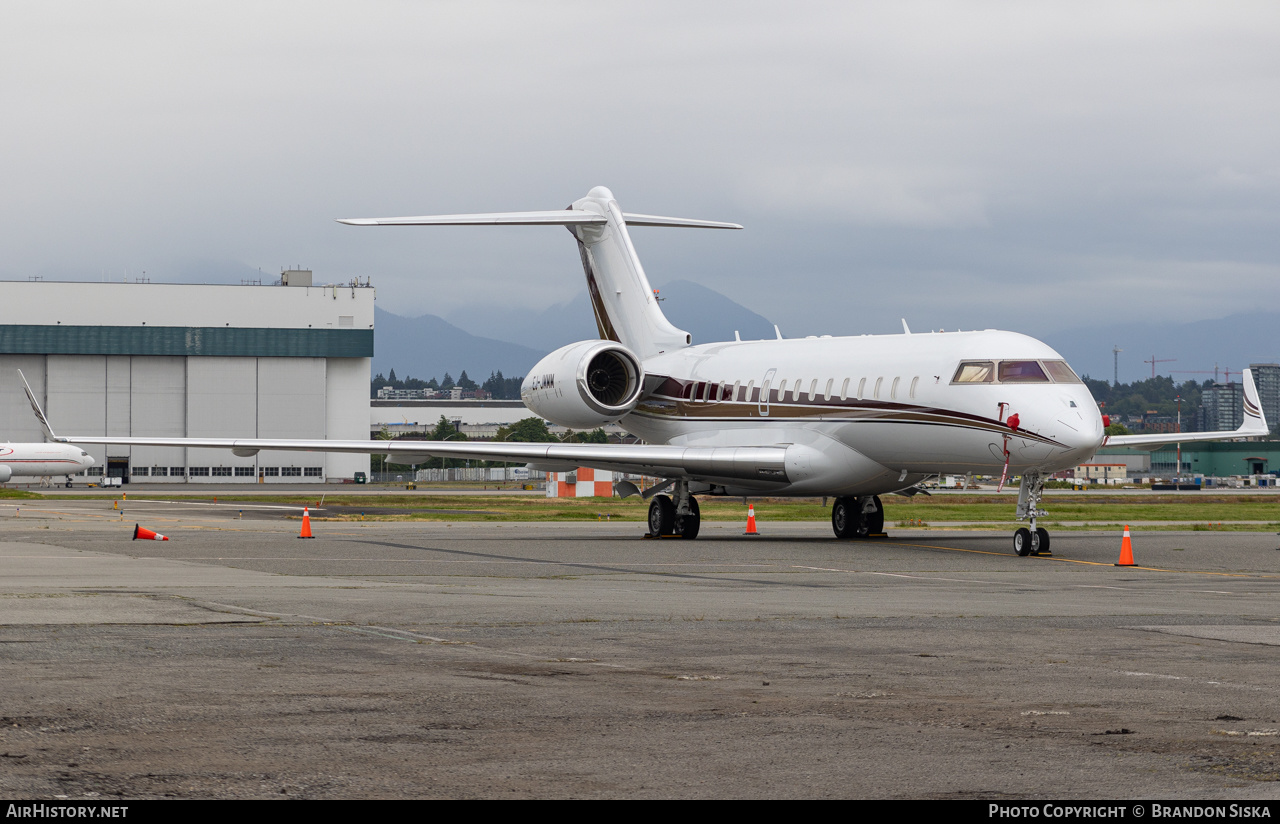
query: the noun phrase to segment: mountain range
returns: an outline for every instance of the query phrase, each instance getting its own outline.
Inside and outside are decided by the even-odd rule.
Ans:
[[[450,314],[448,320],[431,314],[409,319],[376,308],[373,372],[387,374],[393,367],[399,377],[440,378],[448,371],[456,380],[463,370],[480,383],[494,370],[508,377],[524,376],[543,355],[569,343],[598,336],[585,290],[572,300],[535,313],[482,306],[465,307]],[[1080,374],[1110,381],[1113,376],[1113,347],[1120,347],[1120,380],[1127,383],[1150,376],[1149,359],[1158,359],[1156,374],[1172,374],[1177,381],[1212,378],[1215,363],[1235,374],[1252,362],[1280,362],[1280,311],[1254,311],[1217,319],[1180,323],[1160,323],[1150,319],[1122,325],[1088,326],[1052,333],[1028,332],[1058,350]],[[661,308],[674,325],[691,333],[695,343],[731,340],[737,331],[743,340],[774,338],[773,322],[715,291],[690,281],[675,281],[660,288]],[[790,338],[802,336],[807,330],[788,330]]]
[[[584,290],[576,299],[534,313],[488,307],[468,307],[450,315],[448,320],[431,314],[407,319],[376,307],[373,373],[386,375],[394,368],[398,377],[441,378],[448,371],[456,380],[465,369],[471,379],[481,382],[493,371],[500,371],[507,377],[523,376],[546,354],[566,344],[598,337],[589,300]],[[691,333],[695,343],[732,340],[736,330],[744,340],[775,337],[772,323],[712,289],[687,281],[676,281],[660,288],[661,308],[674,325]]]

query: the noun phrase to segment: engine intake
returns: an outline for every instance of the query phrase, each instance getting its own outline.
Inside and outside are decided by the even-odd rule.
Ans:
[[[592,428],[616,421],[631,411],[639,401],[644,381],[644,374],[637,357],[629,349],[615,342],[602,340],[577,342],[555,351],[538,363],[523,383],[521,393],[523,402],[537,414],[559,425],[574,428]]]

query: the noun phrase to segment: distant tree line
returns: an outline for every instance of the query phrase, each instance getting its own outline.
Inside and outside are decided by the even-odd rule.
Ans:
[[[1122,383],[1114,385],[1104,380],[1093,379],[1086,375],[1082,379],[1104,412],[1114,420],[1113,427],[1119,424],[1119,419],[1139,418],[1149,413],[1176,419],[1178,412],[1178,397],[1181,397],[1182,431],[1193,431],[1196,419],[1196,411],[1201,403],[1202,392],[1212,386],[1213,380],[1205,380],[1202,384],[1190,379],[1178,385],[1170,376],[1159,376],[1127,384]]]
[[[440,381],[434,375],[429,381],[411,377],[399,378],[392,368],[387,376],[379,372],[371,381],[371,398],[377,397],[377,391],[389,386],[395,389],[413,390],[430,389],[439,391],[459,388],[467,392],[483,388],[493,399],[519,399],[523,377],[505,378],[501,371],[491,372],[490,377],[479,385],[463,370],[456,382],[448,371]]]

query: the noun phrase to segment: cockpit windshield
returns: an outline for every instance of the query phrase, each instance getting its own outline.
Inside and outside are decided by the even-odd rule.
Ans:
[[[1001,383],[1046,383],[1051,382],[1043,369],[1037,361],[1001,361],[999,365],[999,379]]]
[[[1083,383],[1063,360],[1004,360],[1002,361],[965,361],[960,364],[951,383]]]
[[[952,383],[989,383],[994,381],[995,365],[993,361],[981,361],[979,362],[963,362],[959,367]]]
[[[1060,383],[1083,383],[1070,367],[1065,361],[1044,361],[1043,363],[1055,382]]]

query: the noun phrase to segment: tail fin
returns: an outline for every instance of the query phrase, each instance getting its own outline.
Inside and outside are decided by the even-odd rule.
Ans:
[[[51,442],[58,442],[62,440],[56,436],[51,427],[24,375],[21,370],[17,370],[20,377],[24,385],[25,392],[34,413],[41,425],[44,431],[47,440]]]
[[[1242,436],[1256,436],[1269,434],[1269,430],[1251,370],[1246,368],[1243,373],[1243,419],[1238,431]]]
[[[691,335],[672,325],[661,311],[627,232],[627,225],[702,228],[741,229],[738,224],[623,213],[608,188],[596,187],[566,210],[553,211],[340,220],[351,225],[566,225],[577,241],[600,337],[621,343],[643,358],[684,347],[691,343]]]

